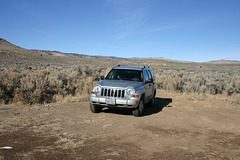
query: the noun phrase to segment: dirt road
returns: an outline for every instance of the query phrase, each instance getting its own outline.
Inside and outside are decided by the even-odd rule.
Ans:
[[[0,147],[9,146],[14,148],[9,150],[0,149],[0,160],[7,159],[64,159],[109,159],[177,159],[181,160],[190,159],[239,159],[240,155],[240,105],[234,105],[222,98],[208,97],[204,100],[189,101],[184,99],[184,95],[175,93],[168,93],[164,91],[158,91],[155,106],[154,108],[146,107],[144,117],[133,117],[130,111],[112,110],[105,110],[97,115],[90,112],[88,102],[72,104],[53,104],[42,106],[23,107],[11,105],[5,106],[0,106]]]

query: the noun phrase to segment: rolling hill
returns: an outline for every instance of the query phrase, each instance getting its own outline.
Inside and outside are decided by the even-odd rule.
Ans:
[[[4,39],[0,38],[0,56],[3,61],[5,61],[7,57],[8,60],[6,61],[21,60],[41,61],[48,62],[53,61],[57,62],[58,61],[62,62],[63,58],[66,61],[69,57],[70,59],[83,58],[103,59],[112,60],[133,61],[147,61],[151,62],[174,63],[195,63],[193,62],[185,61],[181,61],[163,58],[164,57],[157,57],[141,58],[137,57],[131,58],[126,58],[111,56],[94,56],[82,54],[72,53],[64,53],[57,51],[42,50],[34,49],[27,49],[23,48],[11,43]],[[224,60],[217,60],[215,61],[203,62],[201,63],[216,64],[240,64],[240,61]]]

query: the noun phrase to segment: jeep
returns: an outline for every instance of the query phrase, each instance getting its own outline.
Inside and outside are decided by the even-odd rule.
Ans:
[[[138,66],[117,65],[119,66],[112,68],[106,77],[102,76],[100,81],[90,90],[90,109],[93,113],[97,113],[101,112],[102,108],[106,107],[111,108],[115,107],[122,108],[127,108],[132,110],[132,114],[138,117],[143,115],[144,107],[146,103],[150,103],[154,107],[154,99],[156,94],[156,90],[154,77],[151,69],[147,66],[142,67]]]

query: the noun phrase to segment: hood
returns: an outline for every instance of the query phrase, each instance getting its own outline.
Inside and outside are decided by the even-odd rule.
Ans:
[[[143,82],[132,81],[118,80],[103,80],[97,83],[97,84],[101,85],[103,87],[113,87],[126,88],[130,86],[136,89],[137,88],[141,86],[142,86],[142,84]]]

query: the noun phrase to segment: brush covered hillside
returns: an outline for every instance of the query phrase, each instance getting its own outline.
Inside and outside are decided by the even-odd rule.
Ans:
[[[74,102],[85,101],[89,99],[89,91],[91,87],[99,81],[101,75],[106,75],[109,70],[117,64],[138,65],[138,66],[149,65],[152,69],[154,73],[156,81],[156,85],[158,89],[166,90],[172,92],[178,92],[185,93],[189,100],[203,98],[210,94],[215,95],[222,94],[231,102],[240,104],[240,65],[239,61],[226,61],[206,63],[197,63],[177,61],[161,58],[132,58],[130,59],[114,57],[95,56],[67,53],[62,53],[57,51],[35,50],[24,49],[0,38],[0,103],[16,103],[32,105],[33,104],[40,104],[56,102]]]

